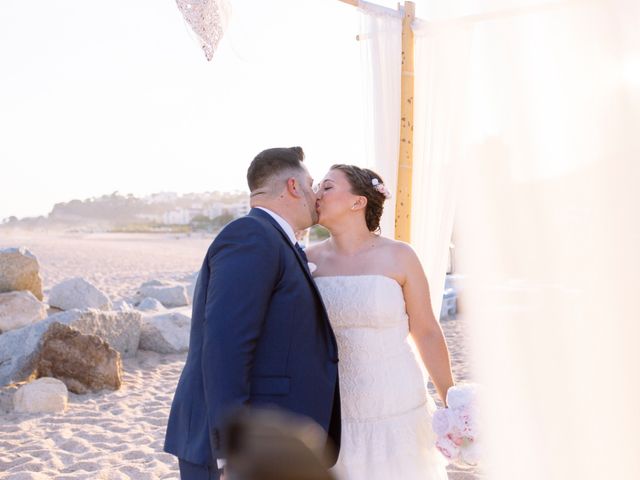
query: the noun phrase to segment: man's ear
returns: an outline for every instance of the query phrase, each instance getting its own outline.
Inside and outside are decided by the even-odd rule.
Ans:
[[[299,182],[298,181],[295,177],[289,177],[286,184],[288,193],[292,196],[296,198],[299,198],[303,196],[303,192],[301,191]]]

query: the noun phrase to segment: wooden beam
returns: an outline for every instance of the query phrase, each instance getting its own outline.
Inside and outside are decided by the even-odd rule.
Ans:
[[[404,4],[404,13],[402,29],[401,106],[401,117],[400,144],[398,162],[398,172],[396,196],[395,229],[395,239],[410,243],[413,163],[413,136],[414,102],[414,36],[411,26],[415,16],[415,3],[407,0]]]

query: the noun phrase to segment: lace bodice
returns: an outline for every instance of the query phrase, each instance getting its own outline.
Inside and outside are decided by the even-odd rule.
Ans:
[[[436,406],[426,390],[426,379],[409,341],[409,325],[402,287],[392,278],[380,275],[316,277],[316,282],[321,293],[338,343],[342,425],[342,434],[339,458],[333,470],[338,478],[345,480],[447,480],[444,458],[435,449],[435,438],[431,426],[431,416]]]
[[[394,279],[380,275],[363,275],[359,276],[343,276],[317,277],[316,281],[322,295],[338,344],[343,420],[364,421],[389,417],[407,412],[424,404],[427,399],[424,377],[408,340],[409,326],[402,288]]]
[[[350,327],[364,327],[375,328],[402,327],[408,334],[408,327],[406,311],[402,288],[394,279],[381,275],[352,275],[348,276],[338,276],[316,277],[316,282],[320,288],[333,328]]]

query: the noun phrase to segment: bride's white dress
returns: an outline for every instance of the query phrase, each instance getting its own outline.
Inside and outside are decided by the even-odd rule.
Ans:
[[[340,386],[342,413],[342,433],[340,455],[334,471],[341,480],[374,480],[378,479],[427,480],[447,479],[444,457],[435,449],[435,435],[431,429],[431,418],[436,405],[426,390],[426,383],[421,369],[408,341],[409,327],[402,288],[394,279],[380,275],[315,277],[338,342]]]

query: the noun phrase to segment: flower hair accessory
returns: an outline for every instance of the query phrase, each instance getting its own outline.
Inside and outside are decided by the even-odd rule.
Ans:
[[[391,197],[391,193],[386,186],[382,183],[377,178],[373,178],[372,181],[372,185],[374,186],[375,190],[384,195],[386,199],[392,198]]]

